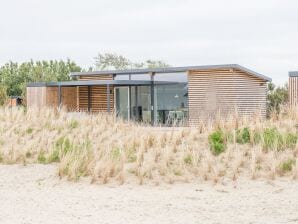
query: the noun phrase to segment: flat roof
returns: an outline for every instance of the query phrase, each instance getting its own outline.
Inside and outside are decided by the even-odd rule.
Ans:
[[[289,74],[290,77],[297,77],[298,75],[298,71],[290,71]]]
[[[39,82],[29,83],[28,82],[27,87],[46,87],[65,86],[69,86],[67,87],[76,86],[88,86],[101,85],[106,86],[104,85],[123,86],[136,86],[134,85],[142,86],[151,85],[152,81],[131,80],[89,80],[87,81],[73,81],[53,82]],[[182,82],[178,82],[158,81],[154,81],[154,85],[167,85],[182,84]]]
[[[259,73],[253,71],[237,64],[224,64],[222,65],[214,65],[194,66],[176,67],[154,68],[139,69],[119,70],[110,70],[102,71],[80,72],[74,72],[70,74],[72,77],[79,76],[83,76],[104,75],[110,75],[114,74],[117,75],[134,74],[138,74],[157,73],[172,73],[185,72],[194,70],[198,70],[219,69],[228,69],[226,68],[238,69],[248,73],[252,75],[253,76],[263,79],[267,81],[271,81],[272,79],[266,76]]]

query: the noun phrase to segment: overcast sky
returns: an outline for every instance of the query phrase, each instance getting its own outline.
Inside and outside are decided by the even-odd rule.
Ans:
[[[32,59],[36,60],[45,59],[64,59],[69,58],[76,61],[80,66],[87,68],[94,63],[94,58],[98,52],[115,52],[123,55],[135,61],[141,61],[149,58],[163,60],[173,66],[225,64],[239,64],[273,78],[274,83],[281,84],[287,81],[289,70],[298,70],[298,0],[210,0],[206,1],[194,0],[125,0],[120,1],[112,0],[1,0],[0,25],[0,66],[10,60],[20,62]]]

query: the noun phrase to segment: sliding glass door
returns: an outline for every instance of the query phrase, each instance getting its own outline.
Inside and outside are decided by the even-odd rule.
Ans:
[[[130,118],[130,103],[129,91],[129,87],[116,87],[115,90],[115,96],[116,112],[117,116],[118,116],[126,120],[129,120]]]

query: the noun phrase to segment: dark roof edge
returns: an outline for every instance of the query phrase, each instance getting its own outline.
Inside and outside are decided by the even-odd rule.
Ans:
[[[213,65],[195,66],[175,67],[158,68],[148,69],[140,69],[120,70],[110,70],[102,71],[82,72],[74,72],[69,75],[73,77],[76,76],[86,76],[101,75],[122,74],[144,74],[152,72],[157,73],[167,73],[184,72],[194,70],[216,69],[223,68],[232,68],[239,69],[248,73],[256,77],[263,79],[267,81],[271,81],[272,79],[268,77],[253,71],[237,64],[224,64],[220,65]]]
[[[289,73],[289,77],[297,77],[298,75],[298,71],[290,71]]]

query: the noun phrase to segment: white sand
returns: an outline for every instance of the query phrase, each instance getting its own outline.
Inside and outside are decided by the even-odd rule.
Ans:
[[[68,224],[77,223],[146,223],[150,224],[159,223],[260,223],[298,223],[298,181],[282,180],[272,182],[264,181],[241,180],[236,183],[229,182],[226,186],[219,185],[215,186],[209,183],[201,183],[164,185],[156,187],[147,185],[143,186],[125,185],[121,186],[99,185],[92,185],[85,181],[73,183],[57,178],[55,165],[29,165],[25,167],[18,165],[0,165],[0,223],[64,223]]]

